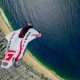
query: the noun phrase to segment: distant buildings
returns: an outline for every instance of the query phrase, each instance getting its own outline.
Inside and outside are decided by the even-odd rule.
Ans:
[[[0,59],[4,56],[3,52],[4,54],[4,48],[5,50],[7,43],[7,39],[6,41],[5,36],[1,29],[0,30]]]

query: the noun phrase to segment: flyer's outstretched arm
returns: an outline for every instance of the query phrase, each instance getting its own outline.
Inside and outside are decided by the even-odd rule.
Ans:
[[[40,32],[36,30],[36,32],[31,36],[40,37],[41,37],[41,33]],[[28,25],[31,26],[32,26],[32,22],[28,22]],[[32,28],[34,29],[33,26]]]
[[[11,32],[5,36],[6,39],[9,43],[9,41],[11,37],[14,32],[13,30],[12,32]]]

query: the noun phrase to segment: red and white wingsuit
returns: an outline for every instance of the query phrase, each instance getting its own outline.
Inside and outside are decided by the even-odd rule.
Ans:
[[[31,41],[38,37],[41,37],[41,35],[38,31],[33,28],[30,28],[26,33],[24,36],[25,37],[20,38],[19,35],[20,33],[21,35],[21,32],[22,28],[16,31],[14,31],[10,33],[6,36],[7,41],[8,39],[8,44],[6,50],[5,56],[2,61],[1,67],[4,68],[8,68],[12,66],[13,64],[13,60],[14,58],[16,62],[22,58],[26,50],[27,44]]]

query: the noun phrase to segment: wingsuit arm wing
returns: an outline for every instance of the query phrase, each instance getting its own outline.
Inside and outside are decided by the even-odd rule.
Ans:
[[[11,36],[12,36],[13,32],[10,32],[9,34],[4,37],[8,40],[6,41],[9,41]]]

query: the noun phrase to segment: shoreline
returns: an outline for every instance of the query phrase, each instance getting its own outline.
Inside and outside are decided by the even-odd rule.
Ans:
[[[49,78],[53,80],[64,80],[60,78],[59,76],[58,77],[56,73],[48,69],[48,68],[45,67],[44,65],[39,62],[28,50],[27,53],[25,53],[25,55],[24,55],[23,60],[30,65],[33,66],[33,69],[44,75],[43,74]],[[5,16],[0,8],[0,27],[2,30],[5,33],[6,36],[9,33],[12,31],[12,28],[10,26],[7,20],[7,18],[4,18]],[[5,20],[6,19],[6,21]],[[3,15],[2,15],[3,14]],[[7,22],[6,21],[7,21]]]
[[[49,78],[53,80],[64,80],[61,78],[54,72],[48,68],[43,64],[38,61],[36,57],[34,57],[28,50],[23,59],[27,64],[28,64],[32,66],[34,70],[35,70]]]

